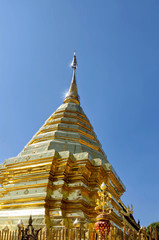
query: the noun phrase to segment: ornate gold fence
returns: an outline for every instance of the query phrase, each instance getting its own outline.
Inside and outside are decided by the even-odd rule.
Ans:
[[[38,236],[38,240],[85,240],[89,239],[92,240],[96,240],[97,238],[97,234],[95,230],[90,230],[77,228],[73,229],[61,228],[52,228],[49,230],[43,230],[39,232]],[[7,230],[4,230],[0,231],[0,240],[21,240],[22,238],[21,234],[19,234],[18,230],[13,231]]]
[[[43,230],[39,232],[38,236],[38,240],[96,240],[98,239],[98,235],[95,230],[93,230],[78,228],[69,229],[65,228],[61,228],[55,227],[57,228],[52,228],[49,230]],[[0,240],[21,240],[21,234],[19,234],[18,230],[13,231],[7,230],[3,230],[1,231],[0,232]],[[124,238],[122,230],[117,229],[112,227],[108,237],[106,233],[105,240],[106,240],[127,240],[127,234],[125,239]]]
[[[13,231],[7,230],[4,230],[0,231],[0,240],[18,240],[18,231],[17,230]]]
[[[80,228],[75,228],[69,229],[61,227],[54,227],[49,230],[41,230],[38,235],[38,240],[97,240],[99,239],[98,235],[95,230],[84,229]],[[146,228],[142,229],[137,233],[129,229],[126,233],[125,229],[123,232],[122,230],[115,227],[111,227],[108,237],[106,233],[104,240],[154,240],[158,240],[157,234],[155,229],[155,233],[153,237],[153,234],[147,235]],[[21,234],[19,234],[18,230],[12,231],[9,230],[9,229],[5,229],[0,231],[0,240],[21,240],[22,238]]]

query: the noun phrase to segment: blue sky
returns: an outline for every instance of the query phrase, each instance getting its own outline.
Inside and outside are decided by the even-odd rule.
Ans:
[[[44,122],[56,109],[63,101],[63,95],[68,90],[72,75],[72,71],[69,67],[75,48],[78,62],[77,79],[79,92],[83,109],[91,122],[109,160],[126,186],[127,190],[122,199],[126,205],[132,203],[134,207],[134,217],[141,220],[141,225],[146,226],[154,221],[159,221],[159,208],[158,204],[159,194],[159,183],[158,179],[159,165],[159,98],[158,94],[159,84],[159,0],[103,0],[97,1],[91,0],[85,1],[61,0],[57,1],[51,0],[0,0],[0,7],[0,131],[0,162],[19,153]]]

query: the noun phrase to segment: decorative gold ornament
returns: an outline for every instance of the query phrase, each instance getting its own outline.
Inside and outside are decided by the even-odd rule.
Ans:
[[[97,221],[95,224],[95,228],[99,235],[99,240],[105,240],[106,235],[108,235],[110,231],[110,226],[111,226],[110,222],[111,204],[110,206],[112,197],[111,195],[108,191],[108,189],[107,185],[103,182],[100,187],[100,191],[98,191],[99,200],[98,198],[96,202],[97,205],[95,209],[96,211],[97,209],[100,213],[102,210],[102,213],[96,217]]]
[[[100,191],[98,191],[99,200],[98,198],[96,202],[97,207],[96,205],[95,210],[98,210],[100,213],[101,211],[106,213],[108,214],[111,210],[111,205],[110,207],[112,196],[108,191],[108,189],[107,185],[103,182],[100,187]]]

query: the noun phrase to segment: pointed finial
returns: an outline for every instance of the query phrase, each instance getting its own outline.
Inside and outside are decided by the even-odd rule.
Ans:
[[[71,67],[75,70],[76,69],[78,65],[77,65],[76,52],[74,50],[74,54],[73,59],[71,65]]]
[[[77,217],[73,223],[73,225],[77,225],[79,223],[79,219],[78,221]]]
[[[64,101],[64,103],[72,102],[77,104],[80,105],[79,97],[77,89],[76,79],[75,75],[75,71],[77,67],[77,64],[76,53],[74,52],[73,60],[71,64],[71,65],[73,69],[73,75],[71,84],[68,92]]]
[[[23,221],[20,219],[18,222],[17,226],[20,228],[24,227],[23,226]]]
[[[131,203],[131,210],[130,210],[133,215],[133,205]]]
[[[28,222],[30,227],[32,224],[33,220],[32,219],[32,215],[31,214]]]
[[[105,190],[107,187],[104,182],[103,182],[100,187],[102,189],[100,190]]]

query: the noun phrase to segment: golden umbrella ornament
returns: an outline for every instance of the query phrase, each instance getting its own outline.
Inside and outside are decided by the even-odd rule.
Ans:
[[[98,233],[99,237],[99,240],[104,240],[109,233],[110,231],[110,225],[111,227],[110,220],[110,215],[111,211],[110,204],[112,197],[110,193],[108,193],[107,188],[107,187],[104,182],[103,182],[100,187],[100,191],[98,191],[98,194],[99,198],[96,203],[97,205],[95,209],[102,213],[97,216],[97,222],[95,224],[95,228]]]

